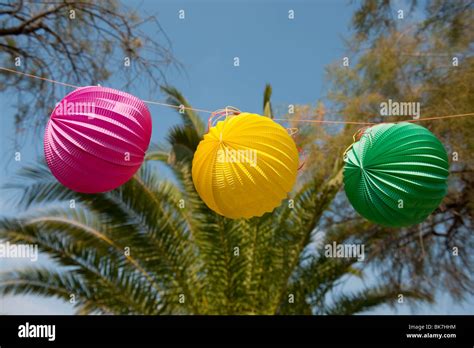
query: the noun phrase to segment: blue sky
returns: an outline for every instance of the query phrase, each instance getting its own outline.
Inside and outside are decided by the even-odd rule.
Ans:
[[[271,83],[273,90],[272,101],[275,107],[291,104],[313,104],[324,97],[325,66],[343,57],[345,52],[342,38],[349,35],[349,23],[354,10],[358,4],[347,1],[329,0],[307,1],[253,1],[249,0],[229,1],[148,1],[127,1],[128,7],[138,7],[142,13],[155,14],[172,42],[174,55],[184,66],[185,74],[170,68],[166,74],[168,83],[178,88],[194,107],[213,110],[232,105],[244,111],[261,113],[263,92],[266,83]],[[10,182],[15,171],[24,164],[34,162],[42,153],[42,138],[32,136],[22,148],[22,163],[11,161],[14,151],[11,140],[14,136],[13,120],[15,104],[11,94],[1,94],[0,99],[3,125],[1,129],[0,185]],[[72,307],[60,301],[29,296],[0,298],[0,313],[17,314],[72,314]],[[169,127],[179,122],[179,115],[174,111],[161,106],[150,105],[153,121],[153,132],[152,141],[162,141]],[[437,306],[421,306],[418,313],[451,314],[474,312],[474,300],[462,306],[455,304],[446,296],[441,296]],[[162,94],[152,94],[143,87],[130,92],[139,97],[149,100],[164,101]],[[411,313],[408,306],[400,306],[395,313],[391,308],[381,307],[370,314]],[[0,197],[0,209],[3,214],[12,213],[7,197],[3,193]],[[0,271],[9,269],[23,263],[19,261],[2,259],[0,265]],[[105,86],[120,88],[118,81],[112,78]],[[295,20],[288,20],[288,10],[295,10]],[[186,19],[178,19],[178,12],[182,8],[185,12]],[[234,67],[234,57],[240,57],[240,67]],[[64,94],[71,90],[64,87]],[[147,30],[156,30],[150,26]],[[49,262],[43,258],[41,262]]]

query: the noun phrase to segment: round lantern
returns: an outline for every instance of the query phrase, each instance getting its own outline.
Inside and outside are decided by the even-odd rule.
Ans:
[[[97,86],[89,86],[78,89],[67,95],[54,109],[46,128],[44,139],[44,150],[47,163],[53,175],[65,186],[75,191],[85,193],[95,193],[104,192],[115,189],[130,179],[142,164],[151,137],[152,123],[148,108],[141,100],[129,94],[114,89]]]
[[[399,227],[413,225],[421,222],[429,216],[438,206],[447,192],[447,181],[449,170],[447,154],[442,144],[430,131],[423,127],[412,123],[399,123],[397,124],[381,124],[368,128],[346,153],[344,171],[344,183],[346,195],[356,211],[369,220],[384,226]]]
[[[192,175],[194,184],[199,195],[209,208],[219,214],[232,219],[259,216],[271,211],[278,206],[292,188],[296,180],[299,160],[299,156],[295,143],[284,128],[267,117],[248,113],[242,113],[236,116],[227,117],[224,121],[220,121],[204,136],[195,153],[192,166]]]

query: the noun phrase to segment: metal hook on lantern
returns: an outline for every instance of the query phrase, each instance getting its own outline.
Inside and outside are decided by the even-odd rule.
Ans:
[[[209,118],[208,121],[208,126],[207,131],[217,123],[217,121],[218,121],[224,117],[226,117],[223,119],[225,119],[230,116],[240,115],[241,111],[239,109],[232,106],[227,106],[223,109],[219,109],[213,112]]]
[[[298,171],[302,169],[306,163],[307,157],[306,151],[301,147],[297,146],[297,149],[299,154],[302,158],[298,167]],[[286,129],[289,135],[293,137],[299,132],[299,128],[294,127],[286,128]]]
[[[353,143],[349,145],[343,153],[343,160],[345,161],[347,158],[347,154],[356,142],[360,140],[360,138],[364,135],[367,130],[371,128],[371,126],[367,126],[359,129],[354,133],[353,138]],[[372,134],[370,133],[368,133],[369,137],[369,139],[371,142],[372,144]]]

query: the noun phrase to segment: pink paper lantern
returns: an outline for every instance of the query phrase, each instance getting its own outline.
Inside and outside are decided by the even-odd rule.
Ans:
[[[47,163],[53,175],[65,186],[75,191],[85,193],[97,193],[113,190],[128,181],[140,167],[142,163],[151,138],[152,124],[150,113],[146,105],[139,99],[127,93],[110,88],[94,86],[80,88],[67,95],[53,110],[45,131],[44,142],[44,150]]]

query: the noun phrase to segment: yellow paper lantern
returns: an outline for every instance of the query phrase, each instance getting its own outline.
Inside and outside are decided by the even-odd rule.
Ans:
[[[211,127],[198,146],[194,156],[192,167],[192,175],[194,184],[199,195],[209,208],[219,214],[232,219],[260,216],[280,205],[295,184],[299,162],[299,155],[294,141],[283,127],[269,118],[255,114],[242,113],[235,116],[231,116]]]

